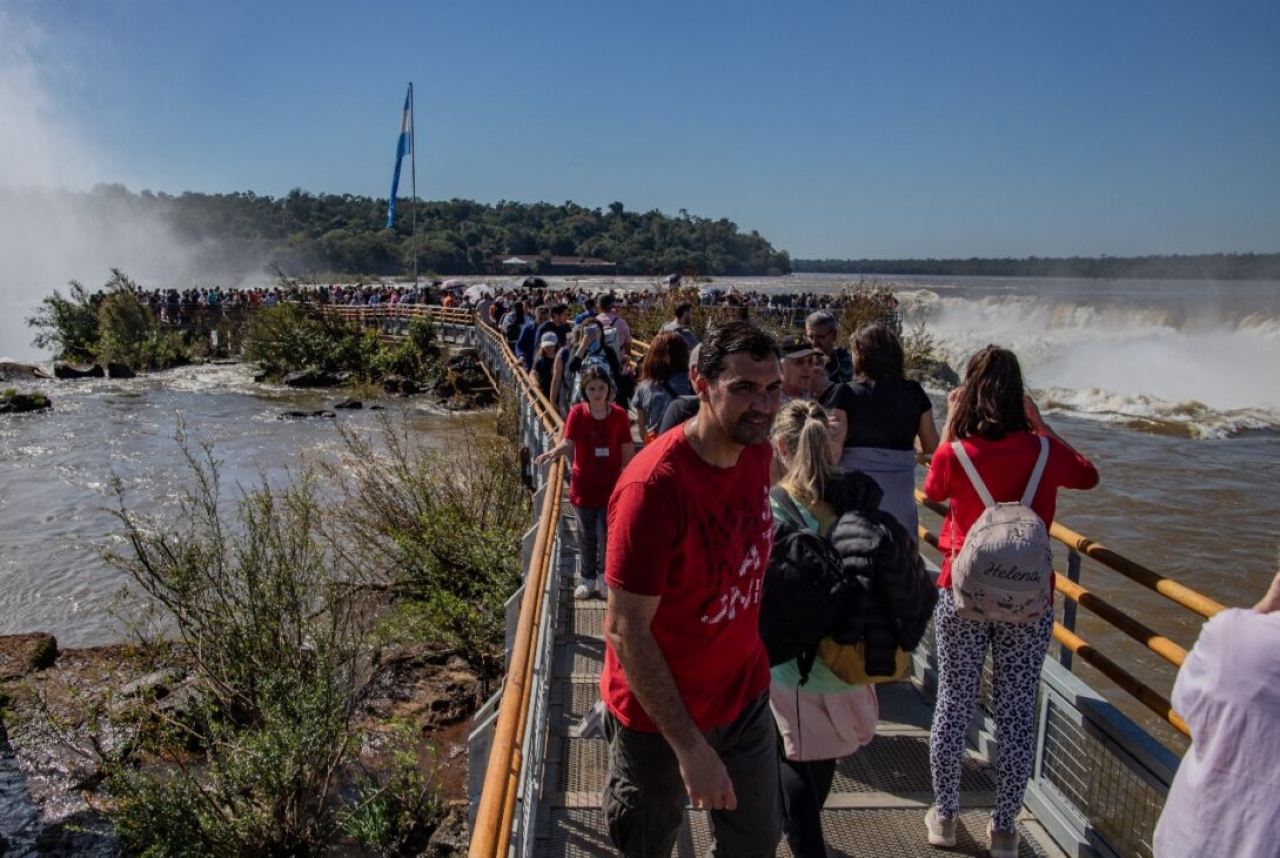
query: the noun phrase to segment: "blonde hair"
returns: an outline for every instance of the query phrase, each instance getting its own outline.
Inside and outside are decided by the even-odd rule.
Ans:
[[[826,483],[838,472],[829,441],[827,413],[816,401],[791,400],[781,409],[773,427],[772,435],[775,452],[786,468],[781,480],[798,499],[808,504],[821,501]]]

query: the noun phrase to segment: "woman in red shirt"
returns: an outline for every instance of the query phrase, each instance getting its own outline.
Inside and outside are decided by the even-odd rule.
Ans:
[[[950,509],[940,529],[939,547],[945,559],[938,583],[941,591],[935,614],[936,651],[939,669],[937,703],[931,730],[930,759],[935,800],[925,819],[931,845],[954,846],[965,735],[978,693],[987,649],[992,652],[996,728],[999,747],[996,805],[988,830],[992,858],[1018,856],[1018,836],[1013,826],[1033,767],[1036,689],[1053,628],[1053,611],[1046,611],[1038,621],[1020,624],[966,619],[957,614],[951,584],[951,563],[985,506],[956,455],[952,442],[960,443],[996,503],[1021,500],[1040,453],[1042,437],[1050,442],[1047,463],[1030,507],[1048,526],[1052,524],[1058,488],[1091,489],[1099,482],[1096,468],[1047,426],[1033,402],[1026,396],[1019,362],[1012,352],[990,344],[970,358],[963,384],[949,395],[949,415],[924,484],[924,492],[934,502],[949,502]]]
[[[567,453],[573,454],[570,490],[570,499],[579,523],[579,564],[580,582],[573,594],[575,599],[587,599],[594,595],[606,598],[605,582],[600,575],[604,568],[607,539],[607,510],[609,498],[623,468],[634,457],[635,450],[628,413],[611,401],[615,392],[611,375],[604,367],[589,367],[580,372],[579,385],[583,401],[573,406],[568,413],[560,442],[534,460],[536,464],[542,464]]]

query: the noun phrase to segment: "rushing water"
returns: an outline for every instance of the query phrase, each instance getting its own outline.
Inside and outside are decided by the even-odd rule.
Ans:
[[[1230,605],[1252,604],[1275,570],[1280,451],[1280,284],[894,277],[908,330],[923,321],[941,353],[958,369],[967,355],[989,341],[1014,348],[1049,422],[1099,466],[1103,483],[1090,493],[1063,492],[1059,520],[1090,538]],[[134,504],[162,511],[172,509],[186,472],[173,435],[180,417],[191,432],[212,442],[228,485],[284,480],[302,453],[333,456],[341,445],[332,419],[279,420],[283,410],[321,408],[333,402],[333,393],[301,393],[254,384],[243,366],[209,366],[138,379],[40,383],[54,401],[53,411],[0,420],[0,634],[47,629],[69,646],[110,642],[121,634],[108,608],[124,580],[100,556],[118,538],[119,527],[110,514],[112,475],[121,478]],[[1086,562],[1084,585],[1113,598],[1185,646],[1194,640],[1197,618],[1096,565]],[[1172,673],[1138,645],[1084,617],[1080,626],[1088,639],[1122,651],[1165,691]],[[849,278],[805,275],[781,279],[731,281],[737,288],[770,291],[832,291]],[[416,425],[432,443],[444,444],[464,433],[467,419],[413,408]],[[342,412],[336,421],[370,423],[369,412]],[[600,281],[591,285],[650,286],[648,282]],[[943,391],[935,391],[940,417]]]

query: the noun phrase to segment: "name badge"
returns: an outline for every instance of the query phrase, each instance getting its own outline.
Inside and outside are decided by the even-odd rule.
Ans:
[[[610,447],[596,447],[595,450],[595,456],[601,458],[607,458],[610,454]]]

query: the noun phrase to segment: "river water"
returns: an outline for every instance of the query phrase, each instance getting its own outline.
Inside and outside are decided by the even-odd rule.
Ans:
[[[891,277],[907,330],[923,322],[942,355],[958,368],[972,351],[990,341],[1014,348],[1048,421],[1099,466],[1103,483],[1091,493],[1062,493],[1059,520],[1096,541],[1230,605],[1252,604],[1275,571],[1280,472],[1280,284]],[[335,394],[297,392],[254,384],[246,367],[229,365],[188,368],[140,379],[39,383],[55,402],[50,412],[0,419],[0,633],[48,630],[66,647],[108,643],[123,634],[109,609],[124,580],[101,557],[104,548],[119,547],[119,527],[110,513],[112,476],[121,478],[132,505],[149,510],[173,509],[186,472],[174,434],[180,419],[191,433],[212,442],[227,485],[286,480],[303,456],[334,457],[342,446],[333,423],[373,424],[371,412],[343,412],[335,419],[280,420],[282,411],[325,408]],[[1092,563],[1085,563],[1084,585],[1120,603],[1185,646],[1194,641],[1198,618]],[[1158,658],[1084,617],[1080,625],[1086,638],[1122,652],[1137,672],[1167,693],[1172,674]],[[428,443],[444,446],[469,432],[471,418],[434,411],[409,399],[409,416]],[[726,285],[769,291],[833,291],[850,278],[801,274],[779,280],[734,280]],[[944,391],[935,391],[936,411],[940,418]],[[651,285],[608,280],[599,286]]]

